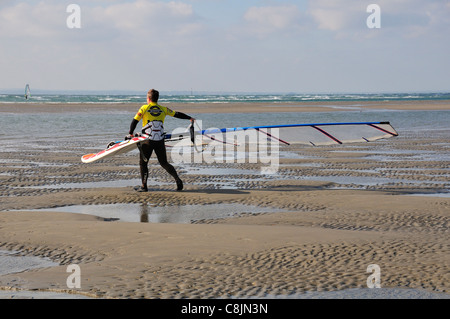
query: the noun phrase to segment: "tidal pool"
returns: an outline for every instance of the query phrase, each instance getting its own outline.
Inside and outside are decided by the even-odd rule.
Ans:
[[[101,217],[109,221],[138,222],[161,223],[193,223],[206,220],[235,217],[245,214],[251,214],[277,212],[281,212],[284,210],[267,207],[249,206],[251,205],[221,203],[221,204],[190,205],[176,206],[154,206],[150,204],[117,204],[95,205],[78,205],[37,209],[33,211],[52,211],[85,214]]]

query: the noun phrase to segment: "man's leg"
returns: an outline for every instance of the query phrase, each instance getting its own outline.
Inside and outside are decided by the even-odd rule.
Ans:
[[[177,190],[180,191],[183,189],[183,183],[181,179],[179,177],[174,167],[169,163],[168,163],[166,151],[165,142],[163,141],[159,141],[157,142],[153,142],[154,144],[154,149],[160,164],[175,180],[177,184]]]
[[[149,143],[143,143],[142,142],[139,148],[140,152],[140,162],[139,160],[142,185],[142,187],[137,191],[146,191],[148,190],[147,186],[148,174],[148,162],[151,156],[153,149]]]

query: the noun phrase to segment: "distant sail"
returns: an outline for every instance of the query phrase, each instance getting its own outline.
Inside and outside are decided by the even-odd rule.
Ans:
[[[25,91],[25,98],[27,99],[31,96],[31,92],[30,89],[29,84],[26,84]]]

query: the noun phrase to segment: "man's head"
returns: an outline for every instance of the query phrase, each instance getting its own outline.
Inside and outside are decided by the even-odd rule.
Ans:
[[[147,96],[147,100],[150,102],[156,102],[154,103],[158,102],[159,96],[159,92],[156,90],[152,89],[148,91]]]

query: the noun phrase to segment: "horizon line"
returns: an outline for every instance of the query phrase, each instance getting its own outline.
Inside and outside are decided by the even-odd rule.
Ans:
[[[212,91],[204,90],[159,90],[161,94],[186,95],[199,95],[222,94],[228,95],[237,94],[280,95],[289,95],[296,94],[305,95],[316,94],[320,95],[331,94],[397,94],[443,94],[450,93],[450,91],[437,90],[435,91],[430,90],[418,91],[340,91],[322,91],[310,92],[280,91],[224,91],[210,90]],[[146,95],[146,90],[122,90],[118,89],[104,90],[63,90],[41,89],[34,89],[31,91],[35,94],[50,94],[73,95],[102,95],[106,94],[113,95]],[[8,89],[0,88],[0,94],[22,94],[23,89],[15,88]]]

